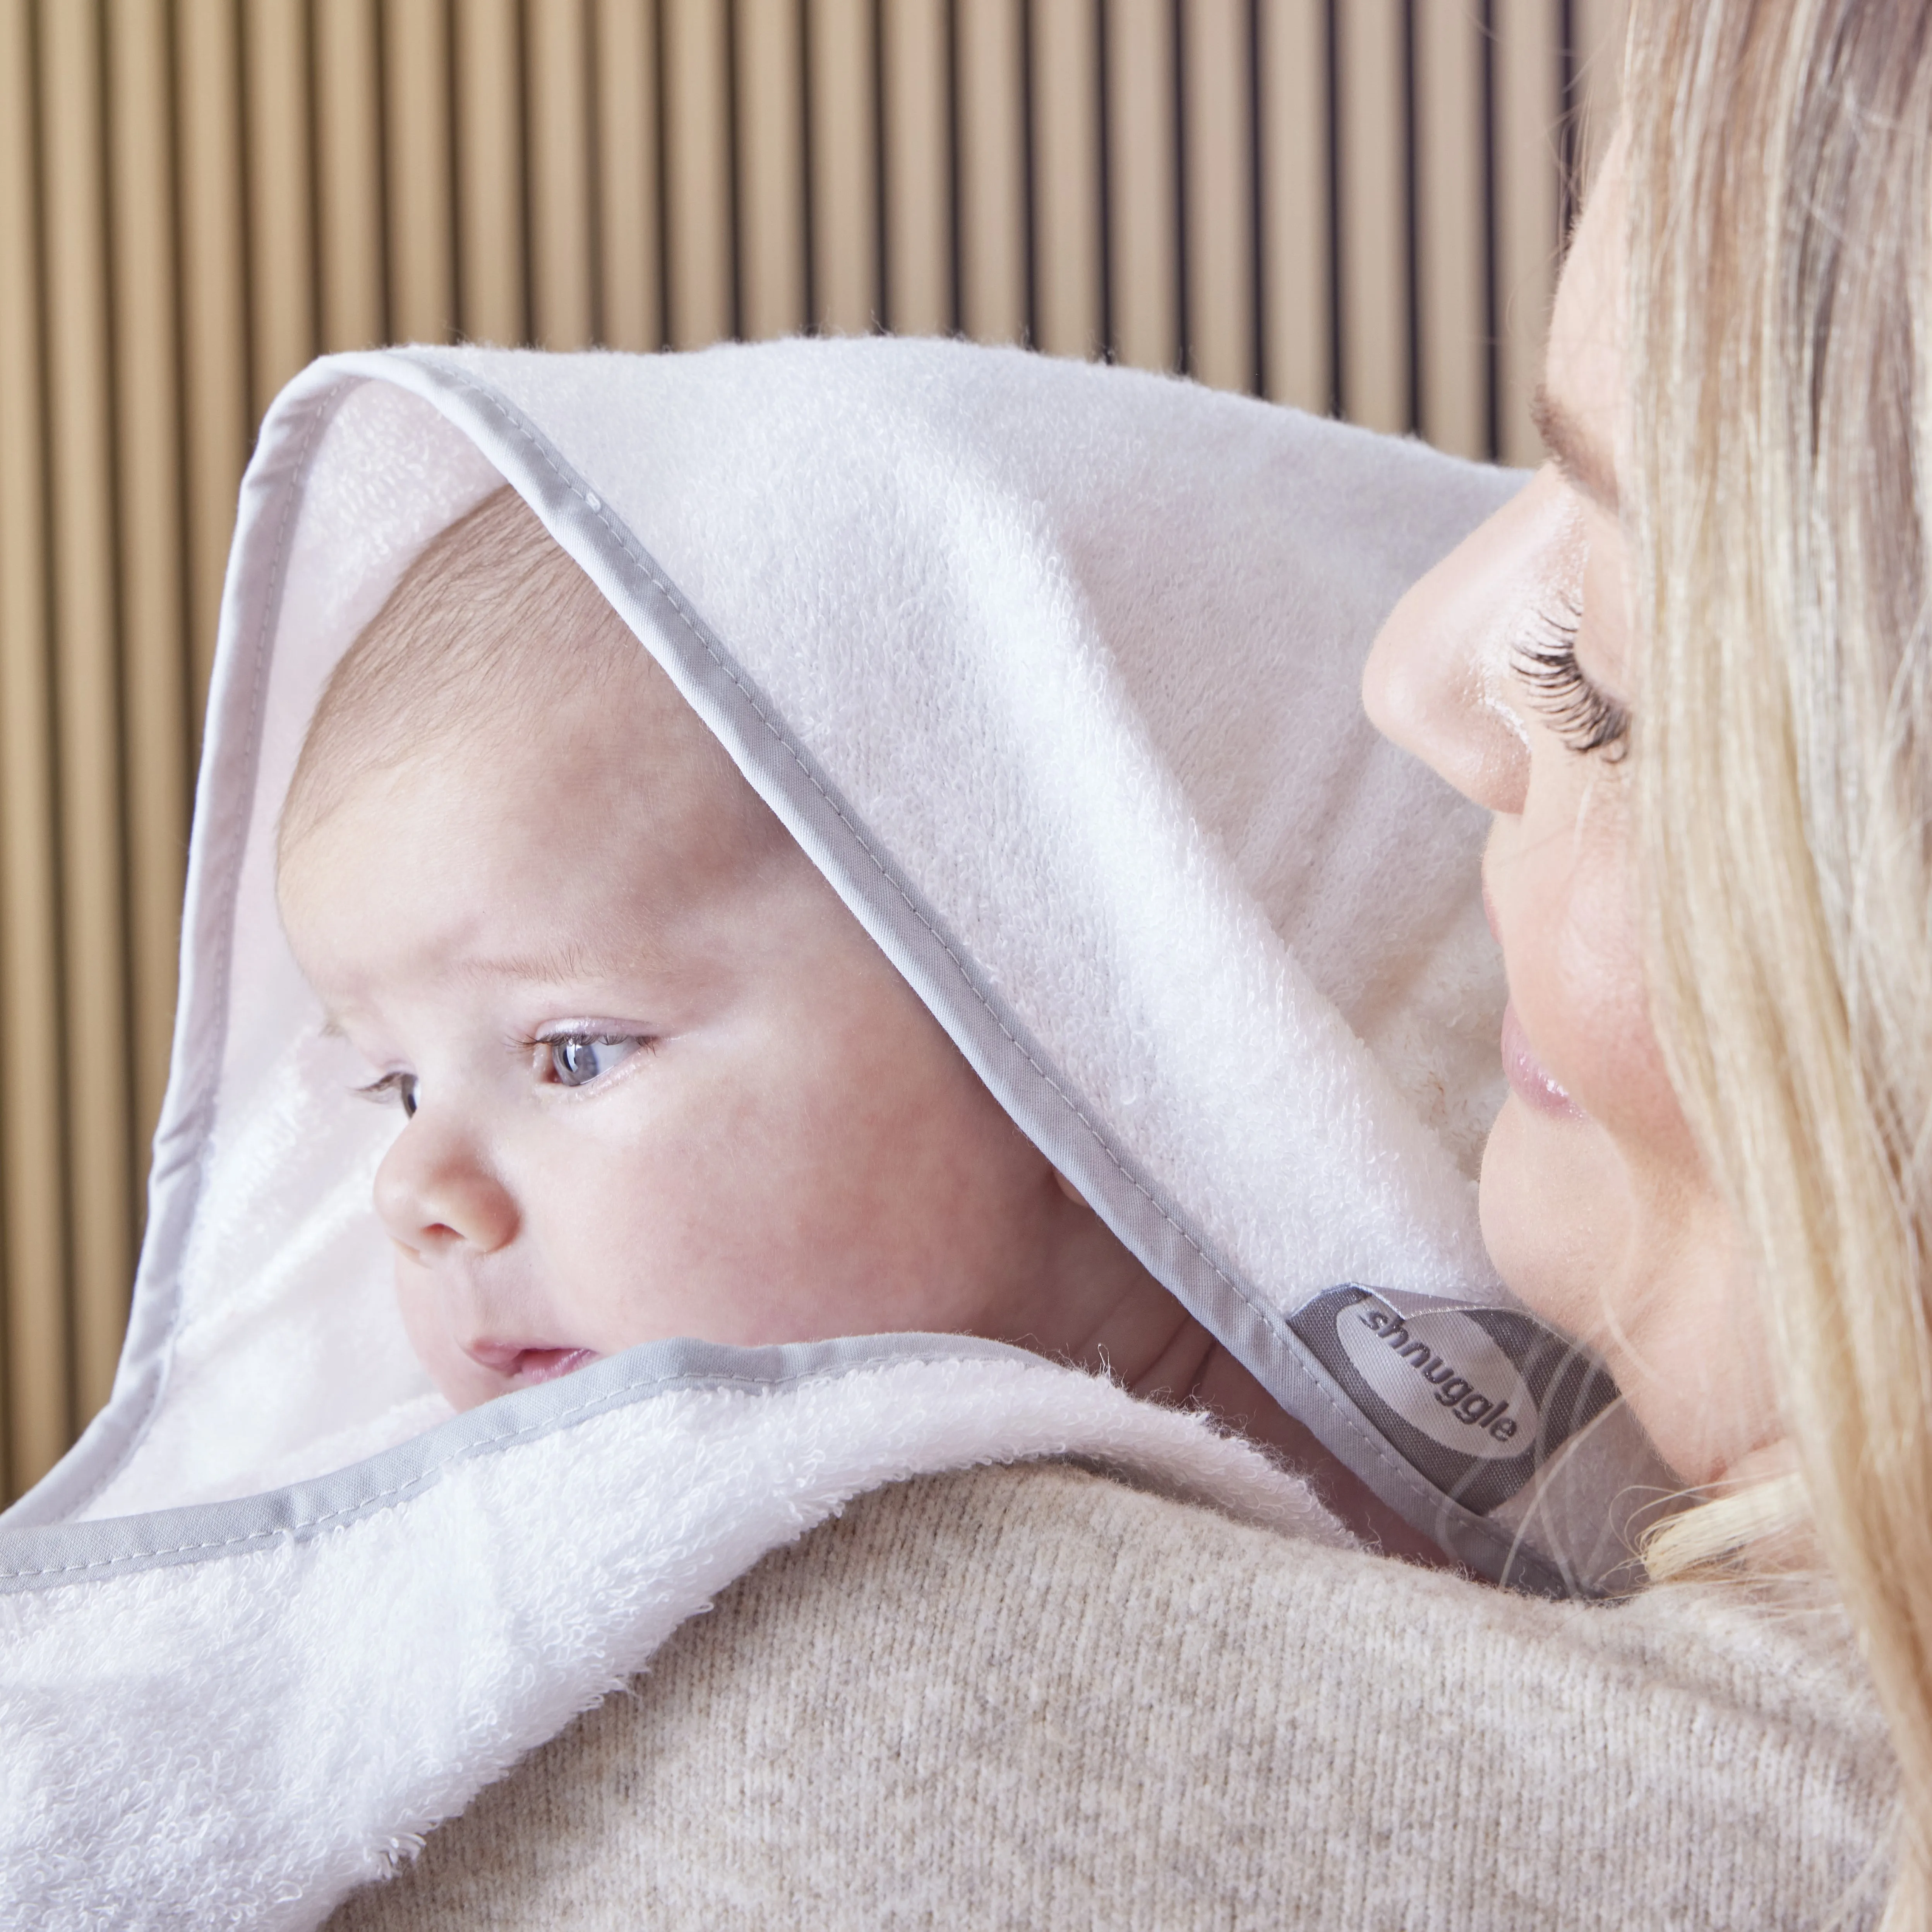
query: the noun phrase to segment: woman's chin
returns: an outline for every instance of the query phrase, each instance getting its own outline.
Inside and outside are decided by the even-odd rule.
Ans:
[[[1560,1118],[1531,1106],[1512,1091],[1497,1118],[1484,1150],[1479,1191],[1481,1231],[1490,1256],[1504,1283],[1528,1307],[1568,1334],[1586,1340],[1604,1324],[1606,1270],[1626,1252],[1631,1210],[1627,1178],[1608,1136],[1585,1118]]]

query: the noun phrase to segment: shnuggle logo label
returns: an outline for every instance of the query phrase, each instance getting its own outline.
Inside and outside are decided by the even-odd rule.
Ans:
[[[1485,1461],[1514,1458],[1538,1438],[1540,1420],[1535,1400],[1512,1360],[1484,1330],[1456,1311],[1448,1310],[1404,1316],[1376,1298],[1368,1297],[1340,1312],[1335,1329],[1344,1353],[1366,1384],[1396,1414],[1446,1450]]]
[[[1486,1514],[1512,1497],[1566,1442],[1617,1400],[1615,1384],[1600,1360],[1523,1310],[1406,1294],[1384,1294],[1346,1282],[1318,1293],[1289,1317],[1289,1324],[1349,1403],[1425,1478],[1474,1514]]]

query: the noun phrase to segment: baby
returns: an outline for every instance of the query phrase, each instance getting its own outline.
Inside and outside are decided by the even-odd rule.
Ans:
[[[1307,1461],[1312,1442],[1136,1260],[1006,1115],[934,1020],[592,584],[512,491],[502,488],[432,543],[338,666],[311,721],[279,824],[279,902],[295,955],[327,1011],[405,1118],[374,1184],[408,1336],[440,1390],[460,1409],[651,1340],[682,1336],[754,1345],[903,1330],[972,1333],[1111,1372],[1138,1391],[1202,1403]],[[1414,1541],[1338,1468],[1327,1486],[1399,1546]]]

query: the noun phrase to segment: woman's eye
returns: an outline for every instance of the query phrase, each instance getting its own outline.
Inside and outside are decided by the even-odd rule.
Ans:
[[[642,1042],[637,1036],[568,1034],[554,1036],[540,1044],[548,1056],[549,1070],[556,1084],[573,1088],[585,1086],[610,1071],[637,1051]]]
[[[1582,669],[1575,652],[1582,613],[1574,605],[1560,616],[1544,610],[1537,614],[1535,634],[1518,644],[1514,652],[1516,668],[1552,730],[1572,751],[1584,754],[1600,752],[1612,762],[1621,759],[1628,749],[1630,721],[1627,709],[1598,687]]]
[[[358,1096],[380,1102],[393,1096],[398,1100],[406,1118],[413,1118],[418,1109],[418,1079],[413,1074],[394,1070],[356,1091]]]

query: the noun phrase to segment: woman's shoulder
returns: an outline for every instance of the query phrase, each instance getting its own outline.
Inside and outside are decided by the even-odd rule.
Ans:
[[[1334,1925],[1418,1921],[1473,1928],[1816,1923],[1872,1873],[1892,1791],[1882,1732],[1834,1623],[1732,1592],[1671,1589],[1615,1608],[1542,1604],[1356,1552],[1304,1544],[1076,1468],[1046,1464],[921,1479],[872,1495],[742,1580],[664,1647],[650,1674],[585,1716],[433,1836],[412,1870],[351,1900],[331,1922],[340,1932],[478,1925],[842,1923]]]

